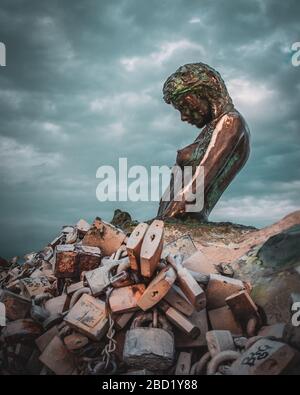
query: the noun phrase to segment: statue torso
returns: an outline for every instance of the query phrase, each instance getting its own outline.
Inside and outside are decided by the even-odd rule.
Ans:
[[[199,165],[204,156],[206,152],[214,132],[218,123],[222,121],[224,115],[215,121],[213,121],[203,128],[198,136],[193,143],[177,151],[176,164],[181,167],[186,166],[193,166],[193,168]],[[245,124],[244,120],[241,116],[238,111],[232,111],[231,113],[227,114],[234,123],[238,117],[241,122],[241,128],[239,128],[237,138],[244,134],[248,134],[248,129]]]

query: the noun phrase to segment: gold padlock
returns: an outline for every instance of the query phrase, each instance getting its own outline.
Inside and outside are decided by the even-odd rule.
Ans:
[[[147,278],[151,278],[155,271],[158,265],[161,255],[163,247],[164,227],[164,222],[159,220],[154,220],[148,228],[144,237],[141,249],[140,259],[141,271],[141,275]]]
[[[169,291],[174,283],[176,279],[176,273],[174,269],[169,265],[160,271],[158,275],[152,280],[143,294],[137,303],[140,308],[145,311],[156,305],[160,300],[162,300]]]
[[[191,303],[195,306],[196,310],[201,310],[206,307],[206,296],[204,291],[201,287],[189,272],[187,269],[182,266],[183,257],[179,255],[175,257],[169,254],[166,259],[168,263],[172,265],[177,272],[177,276],[179,285],[182,290]]]
[[[140,223],[132,232],[126,243],[126,247],[130,263],[131,270],[138,271],[139,271],[140,265],[140,254],[143,241],[144,237],[149,226],[148,224],[144,223]]]
[[[138,304],[141,297],[145,291],[145,285],[142,283],[128,286],[120,288],[114,288],[109,297],[109,303],[112,313],[125,313],[138,310]]]

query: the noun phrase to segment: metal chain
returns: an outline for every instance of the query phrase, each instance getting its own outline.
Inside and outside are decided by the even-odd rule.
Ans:
[[[106,302],[108,313],[109,324],[109,328],[107,333],[106,336],[109,340],[102,351],[101,354],[103,357],[103,362],[105,362],[105,366],[104,370],[108,368],[109,364],[113,358],[113,354],[116,349],[116,341],[114,338],[115,333],[114,324],[114,320],[113,320],[109,305],[108,303],[109,297],[114,287],[110,287],[107,291],[106,296]]]

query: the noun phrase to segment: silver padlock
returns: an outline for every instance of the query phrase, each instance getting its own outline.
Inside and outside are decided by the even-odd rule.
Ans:
[[[175,350],[174,341],[174,337],[170,326],[165,317],[156,313],[149,312],[147,313],[139,313],[133,321],[130,329],[126,334],[123,355],[124,362],[131,368],[148,369],[155,372],[159,371],[162,372],[171,367],[174,361]],[[152,327],[145,327],[146,324],[154,326]],[[160,327],[156,327],[159,323]]]

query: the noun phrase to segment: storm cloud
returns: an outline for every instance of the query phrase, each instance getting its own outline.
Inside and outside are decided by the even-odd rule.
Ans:
[[[158,202],[99,202],[96,198],[96,170],[101,165],[114,165],[117,169],[119,157],[128,157],[128,165],[173,166],[177,150],[193,141],[198,133],[196,129],[181,122],[179,114],[162,100],[162,86],[166,78],[182,64],[201,61],[217,69],[225,80],[236,108],[244,115],[251,132],[251,155],[246,165],[226,191],[209,218],[215,221],[230,221],[264,227],[299,207],[300,179],[299,99],[300,95],[300,67],[292,67],[292,44],[300,39],[299,23],[300,3],[296,0],[213,1],[205,0],[98,0],[78,1],[2,0],[0,7],[0,41],[6,45],[6,67],[0,67],[0,128],[1,176],[0,216],[1,226],[0,255],[10,256],[40,249],[57,234],[62,225],[76,223],[81,217],[91,222],[96,215],[110,221],[115,208],[127,209],[138,221],[155,217]]]

